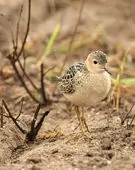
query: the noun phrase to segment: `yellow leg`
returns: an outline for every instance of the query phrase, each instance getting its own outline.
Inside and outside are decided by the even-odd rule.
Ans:
[[[83,107],[82,108],[82,120],[85,127],[88,133],[89,131],[90,133],[90,131],[86,122],[86,119],[85,119]]]
[[[86,136],[87,136],[84,129],[85,126],[88,131],[88,125],[87,127],[86,121],[84,117],[84,115],[83,113],[81,117],[80,114],[79,107],[77,106],[75,106],[76,111],[79,123],[80,126],[83,134]]]
[[[90,137],[88,132],[91,132],[89,130],[85,119],[83,109],[81,113],[78,106],[75,106],[75,109],[79,123],[79,125],[81,129],[83,135],[88,138]],[[78,134],[71,134],[69,135],[73,135],[67,139],[66,141],[65,139],[65,143],[69,142],[71,139],[75,140],[76,142],[78,138],[78,140],[77,144],[81,138],[82,139],[83,136],[79,133],[79,137]],[[85,130],[86,128],[87,132]]]
[[[84,126],[82,122],[82,120],[80,114],[79,107],[77,106],[75,106],[76,111],[78,120],[79,122],[79,124],[84,135]]]

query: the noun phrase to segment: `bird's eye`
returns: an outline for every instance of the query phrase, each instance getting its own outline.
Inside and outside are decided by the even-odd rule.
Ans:
[[[99,63],[95,60],[92,62],[95,64]]]

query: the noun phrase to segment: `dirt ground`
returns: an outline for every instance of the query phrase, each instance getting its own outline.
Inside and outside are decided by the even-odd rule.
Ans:
[[[49,110],[51,111],[45,119],[40,131],[35,141],[30,143],[25,143],[25,137],[15,126],[11,120],[4,117],[4,124],[0,131],[0,170],[45,170],[58,170],[62,169],[67,170],[131,170],[135,169],[135,121],[132,122],[132,125],[129,129],[126,124],[121,125],[122,120],[135,102],[135,85],[127,86],[123,85],[121,90],[119,111],[113,110],[114,106],[111,101],[108,105],[105,101],[91,108],[85,108],[85,116],[91,132],[88,137],[82,135],[79,128],[76,129],[78,123],[74,108],[60,93],[56,88],[56,83],[51,82],[48,77],[52,75],[55,76],[62,65],[66,52],[56,51],[62,46],[67,46],[71,37],[76,23],[81,2],[76,0],[72,1],[66,1],[62,0],[58,1],[50,1],[55,4],[53,10],[49,1],[39,0],[40,1],[32,0],[32,14],[31,27],[27,43],[25,49],[27,57],[26,62],[26,71],[38,86],[40,83],[39,70],[37,67],[37,62],[44,52],[44,49],[56,25],[61,23],[61,30],[54,44],[53,53],[46,57],[45,62],[46,68],[55,67],[45,80],[45,87],[49,98],[52,103],[47,106],[42,108],[39,115],[39,119],[44,111]],[[123,77],[128,78],[135,77],[135,51],[134,40],[135,36],[134,32],[135,28],[135,4],[134,0],[115,0],[111,1],[103,0],[86,0],[76,36],[82,40],[93,37],[90,42],[76,48],[70,53],[66,65],[67,66],[76,62],[84,60],[88,52],[97,49],[102,50],[109,55],[110,69],[113,78],[116,78],[122,59],[123,49],[127,49],[132,46],[132,48],[126,62],[125,69]],[[24,97],[24,104],[22,113],[19,119],[19,124],[25,129],[30,128],[30,123],[37,105],[27,94],[14,72],[6,56],[11,50],[11,44],[10,27],[14,33],[19,9],[22,0],[18,1],[6,0],[8,1],[0,1],[0,12],[10,19],[11,25],[2,17],[0,19],[0,84],[0,99],[4,99],[7,103],[14,116],[18,115],[20,108],[20,100]],[[27,4],[25,0],[20,29],[20,41],[24,34],[27,15]],[[132,108],[130,120],[135,114],[135,107]]]

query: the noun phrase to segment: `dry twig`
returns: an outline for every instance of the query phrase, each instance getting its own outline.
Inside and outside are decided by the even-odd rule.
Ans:
[[[22,113],[23,106],[24,100],[24,98],[22,98],[21,102],[21,106],[20,111],[17,117],[15,118],[16,120],[16,122]]]
[[[29,132],[27,133],[26,137],[26,141],[34,141],[34,139],[35,139],[37,135],[39,130],[40,130],[41,127],[45,117],[49,114],[50,111],[47,111],[44,113],[39,121],[35,127],[35,125],[39,111],[41,106],[39,105],[38,105],[34,115],[33,119],[31,123],[31,128]]]
[[[26,31],[23,41],[22,45],[19,52],[18,53],[17,58],[18,56],[19,58],[22,53],[24,49],[24,45],[25,46],[28,35],[30,27],[31,15],[31,0],[28,0],[28,17],[27,24]]]
[[[47,103],[46,104],[48,103],[48,99],[46,98],[46,94],[44,82],[44,66],[45,65],[41,64],[41,92],[43,103]]]
[[[16,47],[16,49],[17,51],[18,43],[19,32],[20,24],[21,17],[23,10],[23,3],[20,8],[20,11],[17,24],[16,29],[16,43],[15,41]]]
[[[135,114],[133,115],[131,120],[129,124],[129,116],[131,113],[135,105],[135,104],[133,104],[130,109],[127,113],[125,117],[122,121],[121,124],[123,125],[127,119],[127,127],[131,127],[133,122],[135,118]]]
[[[26,29],[25,35],[21,46],[19,50],[18,49],[18,39],[19,29],[21,17],[22,12],[23,8],[23,4],[21,7],[21,8],[17,24],[16,33],[16,37],[15,41],[13,35],[12,37],[13,47],[13,52],[8,55],[7,57],[9,60],[16,74],[22,85],[30,97],[37,103],[41,105],[46,105],[48,104],[48,100],[46,96],[46,92],[44,86],[44,77],[43,68],[41,70],[41,88],[39,88],[34,84],[32,80],[28,75],[25,70],[25,65],[23,66],[20,60],[20,58],[22,55],[24,51],[24,49],[28,35],[30,27],[31,13],[31,0],[28,0],[28,17]],[[25,78],[27,79],[29,83],[41,97],[39,97],[43,100],[40,100],[32,93],[30,89],[26,83]],[[23,73],[20,73],[20,69],[21,71]],[[39,90],[39,89],[41,89],[40,93]],[[19,69],[18,67],[19,64]],[[44,66],[40,66],[42,67]]]
[[[83,10],[85,2],[85,0],[82,0],[82,1],[79,12],[78,18],[74,29],[72,35],[71,39],[69,43],[68,49],[68,53],[65,57],[59,74],[60,76],[62,72],[68,59],[68,56],[71,50],[73,42],[74,42],[74,39],[77,32],[78,26],[80,22]]]
[[[5,109],[9,116],[7,117],[10,118],[11,118],[13,122],[20,131],[22,133],[26,135],[26,140],[27,142],[32,141],[34,141],[40,129],[45,118],[49,113],[51,111],[45,111],[42,116],[38,122],[36,126],[35,125],[41,106],[40,104],[38,105],[33,117],[32,121],[31,122],[31,126],[29,131],[27,131],[20,126],[17,121],[20,116],[22,112],[22,110],[23,102],[22,102],[20,111],[19,115],[15,118],[14,117],[10,111],[5,101],[3,100],[2,99],[2,103]]]
[[[22,84],[26,91],[33,100],[37,103],[44,104],[36,98],[31,92],[25,82],[23,78],[19,72],[18,68],[17,67],[13,56],[9,55],[8,57],[15,72]]]
[[[3,108],[1,106],[0,109],[1,115],[0,113],[1,117],[1,126],[0,127],[3,128],[3,123],[4,125],[3,120],[3,116],[4,118],[3,112]]]
[[[9,116],[12,120],[13,122],[20,131],[24,134],[28,133],[27,132],[27,131],[22,128],[18,123],[16,120],[17,119],[13,117],[12,114],[9,109],[5,101],[3,100],[2,99],[3,106],[4,106],[6,110],[9,115]]]
[[[39,90],[35,84],[33,82],[26,72],[24,68],[26,67],[23,67],[22,62],[21,64],[19,57],[18,60],[17,60],[20,67],[23,73],[23,74],[27,79],[35,90],[38,92]]]

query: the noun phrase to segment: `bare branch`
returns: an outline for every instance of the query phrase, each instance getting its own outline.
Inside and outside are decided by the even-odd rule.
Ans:
[[[33,131],[28,132],[26,136],[26,140],[27,142],[30,141],[34,141],[34,140],[36,137],[40,129],[45,118],[49,113],[51,111],[46,111],[42,116],[38,123],[37,124],[36,128],[35,126],[33,130]]]
[[[27,39],[30,27],[31,13],[31,0],[28,0],[28,17],[26,31],[25,36],[23,40],[21,48],[17,55],[18,59],[22,53],[24,49],[25,44]]]
[[[19,33],[20,23],[21,17],[23,10],[23,4],[21,4],[19,15],[17,24],[16,29],[16,49],[18,46],[18,39]]]
[[[21,115],[23,106],[24,98],[22,98],[21,102],[21,106],[20,111],[17,117],[15,118],[16,120],[17,121],[20,116]]]
[[[3,109],[4,108],[0,107],[0,110],[1,114],[0,112],[1,118],[1,128],[3,128],[3,123],[4,125],[3,121],[3,117],[4,117],[3,113]]]
[[[41,66],[41,93],[44,105],[45,103],[46,105],[48,101],[46,97],[45,87],[44,82],[44,67],[42,63]]]
[[[34,129],[35,123],[37,119],[38,114],[41,107],[40,104],[37,106],[37,108],[34,115],[33,119],[31,123],[31,130],[29,131],[33,131]]]
[[[24,38],[20,50],[16,50],[18,49],[18,38],[20,22],[22,12],[23,8],[23,6],[21,6],[20,14],[18,19],[16,31],[16,46],[15,46],[13,41],[14,48],[13,52],[8,55],[7,58],[9,59],[12,66],[16,74],[22,85],[30,97],[37,103],[42,105],[46,105],[48,101],[47,96],[46,98],[46,93],[44,85],[44,77],[43,66],[41,66],[41,90],[39,93],[39,88],[36,86],[28,75],[25,70],[25,65],[24,66],[22,64],[20,60],[20,56],[22,55],[24,51],[24,47],[27,39],[30,27],[31,13],[31,0],[28,0],[28,17],[26,30]],[[33,94],[24,79],[25,77],[31,85],[36,91],[39,95],[40,92],[40,98],[41,96],[42,100],[41,102],[40,99],[39,99],[34,95]],[[19,63],[19,69],[18,67],[17,63],[18,65]],[[21,74],[22,72],[23,74],[23,75]],[[24,59],[25,62],[25,58]],[[19,114],[18,116],[20,116]],[[20,69],[22,70],[19,70]],[[17,118],[18,120],[18,117]]]
[[[135,114],[134,114],[131,119],[130,123],[129,124],[129,119],[127,119],[127,127],[131,127],[133,122],[135,118]],[[135,104],[133,104],[128,113],[128,115],[131,113],[132,116],[132,111],[135,105]],[[127,117],[126,118],[128,117],[126,114]]]
[[[45,117],[49,114],[50,111],[46,111],[42,116],[38,123],[37,124],[36,128],[34,129],[36,129],[36,133],[38,133],[38,131],[39,131],[41,127]]]
[[[26,72],[23,66],[22,65],[22,64],[19,59],[19,57],[17,60],[22,71],[24,75],[33,87],[38,93],[38,89],[39,90],[30,78]]]
[[[134,106],[134,104],[133,104],[128,112],[123,120],[122,120],[121,124],[124,124],[126,119],[127,119],[132,110]]]
[[[129,122],[128,127],[131,127],[133,122],[135,118],[135,113],[132,118],[130,124]]]
[[[2,101],[3,105],[8,113],[13,122],[20,131],[24,134],[28,133],[18,124],[16,120],[12,115],[12,114],[9,109],[5,101],[3,99]]]
[[[34,96],[30,91],[25,82],[23,78],[20,74],[17,68],[14,60],[12,56],[10,54],[8,57],[10,61],[12,66],[18,77],[26,91],[33,100],[37,103],[43,104],[38,100],[35,96],[34,98]]]
[[[82,0],[81,7],[80,5],[79,15],[74,29],[71,37],[71,41],[69,42],[68,53],[65,57],[63,63],[63,64],[60,71],[59,75],[61,75],[61,74],[68,59],[68,56],[71,50],[73,42],[74,42],[74,39],[77,32],[78,26],[80,22],[83,10],[85,2],[85,0]]]
[[[40,129],[45,118],[49,113],[51,111],[46,111],[42,116],[38,123],[37,124],[35,128],[35,125],[37,118],[41,105],[39,104],[37,107],[37,108],[34,115],[33,119],[31,123],[31,128],[29,132],[28,132],[26,136],[26,140],[27,142],[30,141],[34,141],[34,140],[36,137]]]
[[[32,120],[31,122],[31,126],[30,131],[27,131],[22,128],[17,122],[18,115],[17,118],[14,118],[12,115],[12,114],[9,109],[5,101],[3,100],[2,99],[2,103],[4,107],[4,108],[9,116],[8,117],[12,119],[13,122],[16,126],[22,133],[26,135],[26,140],[27,142],[32,141],[34,141],[40,129],[45,118],[49,113],[51,111],[46,111],[42,116],[36,126],[35,125],[39,111],[41,107],[40,103],[37,107]],[[21,110],[22,110],[22,104],[21,106]],[[4,115],[2,114],[0,113],[0,115]],[[21,111],[19,112],[21,113]]]

